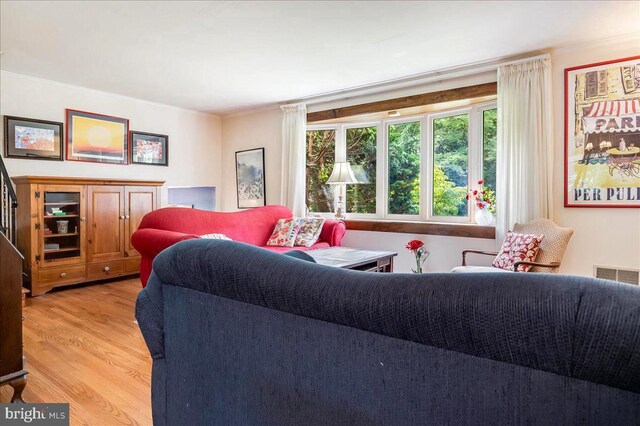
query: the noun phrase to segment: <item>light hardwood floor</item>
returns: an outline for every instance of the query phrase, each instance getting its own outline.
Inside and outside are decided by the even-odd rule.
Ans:
[[[151,425],[150,388],[151,358],[134,317],[135,299],[141,288],[139,279],[135,278],[60,290],[29,300],[23,312],[25,318],[23,327],[26,367],[29,372],[27,385],[22,397],[28,402],[70,402],[71,425]],[[0,388],[0,402],[10,401],[11,389],[8,385]]]

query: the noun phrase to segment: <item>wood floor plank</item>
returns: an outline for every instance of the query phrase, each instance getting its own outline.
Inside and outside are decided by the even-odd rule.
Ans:
[[[150,400],[151,359],[134,316],[135,300],[140,289],[140,279],[136,278],[60,290],[32,299],[24,309],[23,336],[28,382],[22,397],[29,402],[70,402],[71,425],[148,425],[152,423]],[[8,402],[11,397],[11,387],[5,386],[0,389],[0,402]]]

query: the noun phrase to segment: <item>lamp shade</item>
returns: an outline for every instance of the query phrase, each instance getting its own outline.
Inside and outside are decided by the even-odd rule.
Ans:
[[[352,168],[348,162],[335,162],[333,170],[329,178],[326,183],[329,184],[354,184],[359,183],[355,177]]]

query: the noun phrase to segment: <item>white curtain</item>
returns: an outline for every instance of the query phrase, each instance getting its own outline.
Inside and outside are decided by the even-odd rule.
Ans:
[[[291,209],[294,216],[300,217],[304,217],[306,213],[305,200],[306,154],[306,105],[301,104],[281,106],[283,113],[282,136],[283,140],[282,149],[282,176],[281,197],[282,203]]]
[[[497,144],[497,210],[496,243],[501,244],[507,231],[512,229],[514,224],[526,222],[536,218],[552,218],[552,198],[553,138],[550,58],[545,58],[503,66],[498,69],[498,121]]]

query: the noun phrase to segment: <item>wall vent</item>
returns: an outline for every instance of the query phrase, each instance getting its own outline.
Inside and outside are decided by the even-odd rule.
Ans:
[[[604,266],[594,266],[594,276],[597,278],[605,279],[629,284],[638,285],[640,284],[640,270],[636,269],[620,268]]]

